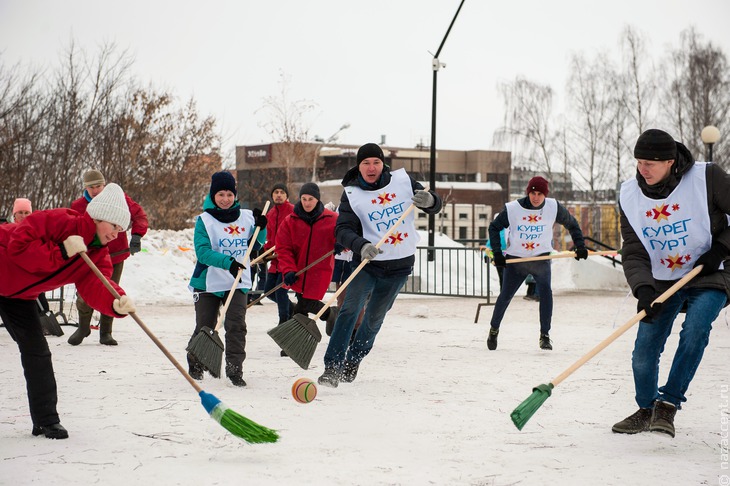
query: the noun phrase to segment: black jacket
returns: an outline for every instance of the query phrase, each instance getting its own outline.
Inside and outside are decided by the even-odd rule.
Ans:
[[[361,222],[352,209],[345,191],[343,191],[339,208],[339,215],[336,227],[336,239],[339,244],[353,251],[353,262],[358,265],[361,260],[360,251],[366,243],[374,244],[378,242],[370,242],[363,237],[363,230]],[[371,261],[362,269],[378,277],[408,275],[412,272],[415,256],[411,255],[397,260],[377,261]],[[359,169],[356,165],[347,172],[342,181],[342,187],[357,186],[366,191],[376,192],[390,183],[391,179],[390,169],[385,166],[380,178],[376,183],[371,185],[364,182],[359,176]],[[427,214],[436,214],[442,209],[442,199],[434,190],[428,190],[434,196],[435,202],[431,208],[423,209]],[[425,189],[422,185],[409,176],[411,180],[411,184],[413,191]]]

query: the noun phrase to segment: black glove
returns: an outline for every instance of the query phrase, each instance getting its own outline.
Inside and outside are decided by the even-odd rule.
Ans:
[[[728,255],[728,251],[725,246],[717,242],[714,242],[709,250],[698,258],[693,266],[704,265],[703,269],[700,271],[699,276],[709,275],[718,271],[720,265]]]
[[[334,254],[336,255],[340,255],[346,248],[342,245],[338,243],[335,243],[334,250]]]
[[[284,275],[283,279],[284,283],[288,286],[292,285],[297,281],[298,277],[295,272],[291,271],[293,272],[288,272]]]
[[[485,264],[489,264],[489,256],[485,254],[483,258]]]
[[[579,247],[574,250],[576,254],[575,260],[579,260],[584,259],[584,260],[588,258],[588,251],[586,247]]]
[[[246,268],[246,267],[237,261],[236,260],[232,260],[232,262],[229,268],[229,271],[234,278],[235,279],[238,275],[239,270],[242,270]]]
[[[656,317],[661,311],[662,303],[656,303],[652,304],[656,297],[658,296],[655,290],[651,286],[645,285],[637,289],[636,293],[638,301],[637,306],[637,312],[645,311],[647,317],[642,321],[648,322],[652,322],[653,317]]]
[[[493,255],[492,260],[493,260],[496,267],[501,268],[505,267],[506,265],[506,260],[502,252],[493,252]]]
[[[257,208],[254,208],[252,212],[255,219],[255,226],[259,227],[261,229],[265,229],[267,225],[267,220],[266,216],[263,215],[261,210]]]
[[[133,255],[138,252],[141,251],[141,236],[137,234],[133,234],[131,237],[130,243],[129,244],[130,254]]]

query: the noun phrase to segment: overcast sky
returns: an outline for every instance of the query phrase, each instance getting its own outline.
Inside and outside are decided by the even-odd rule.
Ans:
[[[431,129],[432,59],[461,1],[457,0],[375,0],[354,2],[345,0],[233,0],[229,1],[151,0],[0,0],[0,48],[5,65],[20,62],[35,66],[56,66],[61,52],[73,40],[90,54],[107,41],[134,54],[134,71],[139,80],[169,90],[182,99],[194,96],[202,113],[216,116],[225,139],[224,150],[230,156],[235,145],[250,145],[272,141],[261,125],[267,117],[260,109],[264,98],[280,94],[280,73],[288,75],[291,100],[306,99],[318,104],[311,117],[311,136],[329,137],[347,122],[351,125],[337,141],[357,145],[385,137],[389,145],[408,147],[429,142]],[[730,0],[614,0],[606,3],[583,0],[532,0],[512,1],[466,0],[439,58],[448,65],[438,73],[438,119],[436,144],[440,149],[492,149],[492,134],[503,118],[503,105],[496,86],[521,74],[531,80],[549,84],[563,97],[570,55],[581,50],[590,57],[601,49],[616,53],[621,31],[629,24],[648,37],[652,54],[658,59],[668,45],[678,46],[680,32],[692,25],[730,56]]]

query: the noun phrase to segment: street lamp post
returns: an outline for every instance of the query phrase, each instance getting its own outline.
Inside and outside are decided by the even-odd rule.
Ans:
[[[720,137],[720,132],[718,128],[712,125],[708,125],[702,129],[701,134],[701,138],[703,142],[708,148],[708,152],[707,161],[712,163],[713,157],[713,145],[719,141]]]
[[[317,182],[317,163],[319,155],[321,149],[325,144],[332,143],[337,140],[339,134],[344,130],[350,128],[350,123],[345,123],[333,134],[329,137],[326,140],[316,136],[314,138],[315,142],[319,143],[315,150],[313,160],[313,168],[312,173],[311,182]]]

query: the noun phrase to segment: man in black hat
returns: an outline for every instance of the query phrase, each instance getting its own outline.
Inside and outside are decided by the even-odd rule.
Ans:
[[[361,362],[371,350],[386,315],[413,269],[415,251],[419,239],[412,212],[379,249],[375,245],[411,204],[429,214],[436,214],[441,210],[442,200],[434,190],[425,191],[423,186],[408,175],[404,168],[391,172],[381,148],[372,142],[358,148],[357,165],[347,172],[342,181],[344,188],[340,203],[336,229],[337,243],[353,251],[353,264],[358,265],[363,258],[369,261],[350,283],[342,307],[339,311],[324,359],[325,370],[318,380],[321,385],[336,387],[342,381],[349,383],[355,379]],[[352,342],[351,337],[360,312],[365,306],[365,314]]]
[[[636,177],[622,184],[620,195],[623,270],[634,295],[638,300],[637,311],[646,311],[646,316],[639,324],[632,359],[635,395],[639,410],[614,426],[612,430],[617,433],[633,434],[645,431],[657,431],[675,437],[674,419],[676,412],[687,399],[685,395],[708,343],[712,324],[730,297],[730,269],[723,263],[730,255],[730,234],[727,217],[730,212],[730,176],[713,163],[695,162],[687,147],[662,130],[650,129],[641,134],[634,149],[637,166]],[[672,365],[665,386],[658,387],[659,361],[675,319],[685,304],[686,313]],[[653,303],[658,296],[698,265],[703,265],[700,274],[662,303]]]

